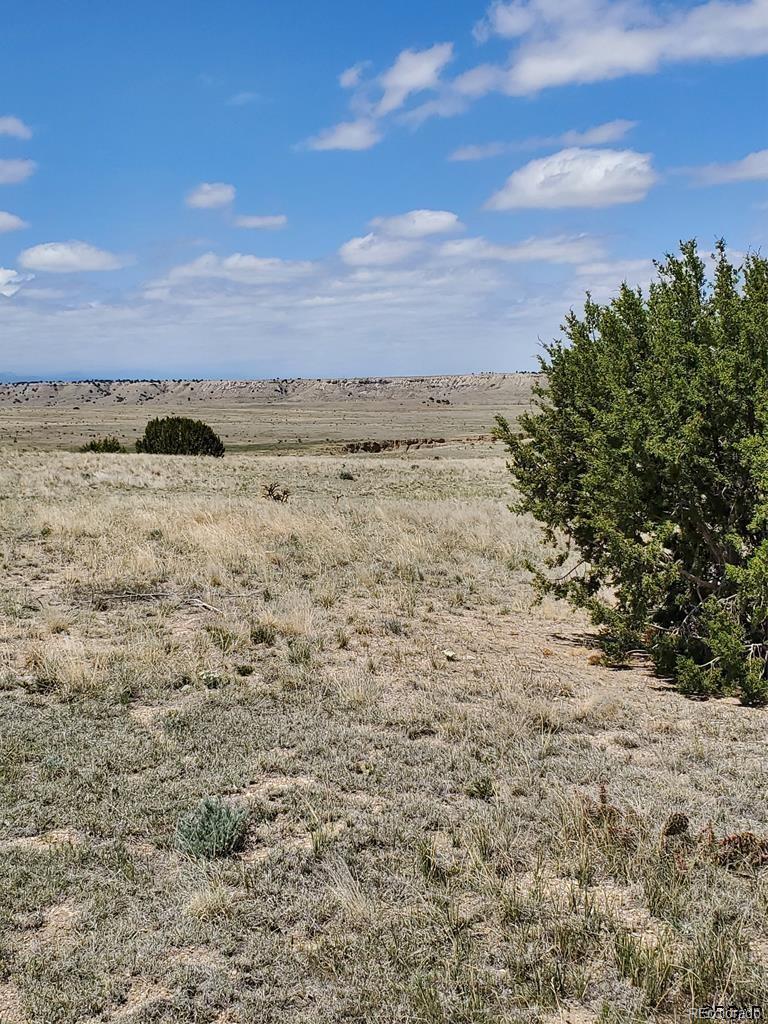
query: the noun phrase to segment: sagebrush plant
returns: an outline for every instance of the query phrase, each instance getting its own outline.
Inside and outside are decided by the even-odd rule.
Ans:
[[[603,626],[604,650],[616,662],[635,649],[649,652],[659,672],[673,676],[683,691],[706,695],[738,692],[745,704],[768,702],[768,260],[751,253],[740,268],[729,260],[724,242],[718,243],[711,282],[693,240],[657,265],[658,276],[646,295],[623,284],[616,298],[603,306],[587,297],[583,319],[571,311],[563,327],[565,337],[547,346],[541,365],[546,379],[535,389],[537,409],[521,417],[518,431],[498,416],[495,435],[507,444],[520,497],[514,511],[530,513],[543,523],[547,540],[557,549],[543,569],[532,567],[541,591],[563,597],[590,611],[594,622]],[[563,569],[575,552],[579,564],[553,577],[552,569]]]
[[[176,831],[176,843],[181,851],[191,856],[208,858],[224,857],[236,852],[242,847],[248,826],[249,814],[247,808],[226,803],[220,797],[206,797],[201,800],[197,806],[179,820]]]
[[[171,416],[154,419],[148,422],[143,436],[136,441],[136,451],[145,454],[163,454],[204,455],[216,457],[223,457],[225,450],[224,444],[211,427],[202,421],[183,417]]]

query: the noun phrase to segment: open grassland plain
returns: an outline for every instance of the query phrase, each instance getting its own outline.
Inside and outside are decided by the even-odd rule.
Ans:
[[[464,439],[488,433],[494,414],[501,410],[512,419],[530,404],[533,373],[487,374],[400,378],[394,377],[325,380],[187,381],[111,381],[0,383],[0,436],[18,448],[77,449],[97,436],[115,435],[131,449],[150,418],[173,415],[204,419],[216,430],[230,451],[336,450],[340,442],[418,438]]]
[[[456,447],[373,457],[227,455],[223,460],[34,452],[0,452],[0,684],[0,1019],[7,1024],[190,1024],[321,1024],[325,1022],[475,1024],[689,1020],[690,1008],[715,1003],[768,1006],[768,849],[767,711],[686,699],[638,666],[612,671],[599,663],[585,620],[558,603],[535,604],[523,563],[542,556],[536,525],[509,512],[510,480],[498,451],[461,453]],[[274,480],[292,492],[285,503],[266,499],[261,488]]]

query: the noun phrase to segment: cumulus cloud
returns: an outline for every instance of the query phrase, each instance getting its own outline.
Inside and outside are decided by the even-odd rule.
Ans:
[[[21,275],[16,271],[12,269],[0,267],[0,296],[7,298],[13,297],[20,289],[25,281],[29,280],[30,276]]]
[[[446,258],[467,261],[496,261],[514,263],[544,262],[558,264],[583,264],[587,261],[597,259],[602,253],[602,246],[593,237],[582,234],[576,236],[532,237],[521,242],[509,245],[493,243],[481,237],[444,242],[440,250],[440,255]]]
[[[713,0],[688,6],[670,4],[661,12],[641,3],[616,3],[611,0],[569,0],[568,4],[549,0],[514,0],[493,3],[482,21],[475,27],[475,35],[481,42],[494,35],[516,41],[500,90],[511,95],[526,95],[550,87],[612,79],[631,74],[648,74],[669,63],[714,59],[728,59],[768,54],[768,4],[763,0]]]
[[[305,275],[311,271],[314,265],[309,261],[294,261],[271,257],[260,257],[250,254],[235,253],[222,259],[213,253],[207,253],[189,263],[178,266],[170,270],[165,281],[155,283],[156,287],[166,285],[170,282],[177,282],[194,279],[216,279],[250,285],[267,284],[292,280]]]
[[[4,211],[0,211],[0,233],[10,232],[28,227],[28,224],[21,218],[16,215]]]
[[[422,209],[417,209],[406,213],[385,218],[381,217],[373,219],[370,224],[382,234],[394,237],[416,239],[438,234],[448,233],[463,228],[456,214],[449,211]]]
[[[442,210],[418,209],[389,217],[376,217],[370,223],[373,231],[363,236],[352,238],[340,247],[339,254],[345,264],[356,267],[368,267],[387,266],[402,262],[421,250],[425,240],[431,237],[464,229],[456,213]]]
[[[28,125],[18,118],[14,116],[7,115],[5,116],[0,116],[0,135],[4,135],[26,140],[32,137],[32,132]]]
[[[24,181],[32,175],[36,169],[36,162],[26,159],[0,159],[0,185],[7,184],[16,184]]]
[[[529,96],[551,87],[597,82],[634,74],[650,74],[671,63],[735,59],[768,54],[768,0],[709,0],[691,4],[652,5],[646,0],[495,0],[473,32],[480,43],[497,36],[513,43],[507,59],[501,63],[483,62],[451,78],[442,74],[453,55],[452,43],[440,43],[423,50],[403,50],[386,72],[361,84],[361,65],[354,65],[340,74],[340,85],[354,92],[351,105],[359,120],[340,124],[310,141],[311,148],[367,148],[379,141],[383,133],[372,125],[397,113],[396,120],[415,128],[431,117],[450,117],[464,112],[472,102],[494,91],[511,96]],[[619,140],[626,131],[625,122],[611,122],[602,134],[568,133],[558,141],[563,146],[602,145]],[[505,151],[507,143],[462,147],[453,159],[479,159]],[[428,90],[436,94],[411,109],[401,110],[412,96]],[[364,138],[364,144],[336,145],[337,131],[341,140],[354,126],[353,139]]]
[[[473,144],[460,147],[453,151],[448,158],[452,161],[474,161],[486,159],[516,151],[542,149],[551,146],[597,146],[621,140],[630,130],[636,126],[637,122],[623,119],[617,119],[583,130],[570,130],[555,136],[541,136],[529,138],[518,142],[493,142],[482,144]]]
[[[691,172],[700,183],[706,185],[768,180],[768,148],[749,154],[740,160],[724,163],[716,163],[697,168],[693,168]]]
[[[386,266],[401,262],[419,250],[419,243],[413,240],[387,237],[380,236],[373,232],[363,236],[350,239],[340,247],[339,254],[344,263],[351,266]]]
[[[387,114],[401,107],[411,94],[421,92],[436,86],[443,67],[452,59],[453,47],[451,43],[440,43],[422,51],[405,50],[400,53],[391,67],[380,76],[379,83],[383,90],[383,95],[378,104],[377,111],[379,116]]]
[[[607,294],[624,274],[640,274],[649,262],[613,261],[596,239],[581,235],[557,235],[499,242],[481,238],[458,240],[440,232],[404,238],[397,219],[389,235],[383,218],[369,234],[346,243],[340,253],[318,261],[289,260],[243,253],[205,254],[146,282],[137,301],[132,281],[122,296],[109,284],[100,295],[98,278],[62,278],[60,292],[24,283],[24,269],[0,271],[0,330],[6,371],[20,374],[62,372],[110,375],[198,376],[213,372],[223,376],[297,376],[391,373],[462,372],[482,368],[533,367],[531,338],[554,336],[566,310],[581,303],[586,289]],[[62,331],[78,341],[62,366]]]
[[[284,227],[287,223],[287,215],[238,215],[235,219],[235,226],[242,228],[253,229],[261,229],[272,230]]]
[[[486,209],[503,210],[520,208],[603,207],[642,200],[657,179],[649,155],[627,150],[599,149],[586,149],[574,147],[528,163],[511,174],[504,185],[486,203]]]
[[[185,201],[187,206],[200,209],[208,209],[224,207],[232,203],[236,195],[236,190],[233,185],[221,182],[206,182],[199,185],[187,194]]]
[[[376,78],[361,87],[362,73],[369,62],[361,62],[345,70],[339,77],[339,84],[345,89],[354,91],[349,105],[357,117],[353,120],[342,122],[308,140],[306,145],[313,150],[367,150],[383,139],[382,121],[401,109],[410,96],[439,87],[441,71],[453,57],[453,44],[441,43],[423,50],[402,50],[391,66]],[[409,112],[403,119],[415,124],[441,110],[432,111],[427,104],[424,111],[417,110]],[[457,112],[454,98],[445,97],[451,108],[444,111],[445,116]],[[380,98],[375,102],[368,97],[371,92],[381,92]]]
[[[536,15],[532,4],[514,3],[506,3],[496,0],[489,8],[484,17],[474,26],[473,33],[478,42],[485,42],[494,35],[504,38],[515,38],[523,35],[533,28],[536,22]]]
[[[340,123],[309,140],[307,144],[310,149],[321,151],[326,150],[351,150],[356,151],[367,150],[381,140],[382,134],[375,121],[366,118],[362,118],[354,121]]]
[[[85,271],[106,271],[119,269],[126,265],[125,261],[116,255],[81,241],[43,243],[24,250],[19,257],[18,263],[26,269],[37,271],[57,273],[69,273]]]

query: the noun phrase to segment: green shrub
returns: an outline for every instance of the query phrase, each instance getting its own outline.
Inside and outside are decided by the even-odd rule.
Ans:
[[[616,298],[603,306],[587,298],[583,320],[571,311],[564,325],[565,338],[548,346],[541,363],[546,383],[536,388],[538,410],[522,416],[516,432],[502,416],[497,418],[496,435],[507,444],[520,497],[515,510],[532,514],[544,524],[546,537],[556,550],[544,567],[533,567],[539,587],[588,610],[603,630],[603,644],[612,661],[621,661],[633,650],[648,651],[660,672],[673,676],[684,691],[706,695],[739,692],[746,703],[765,701],[768,657],[768,261],[751,254],[740,268],[730,264],[723,242],[718,244],[711,283],[693,241],[660,264],[648,296],[623,284]]]
[[[125,453],[126,449],[117,437],[111,436],[106,436],[98,439],[93,439],[80,448],[80,452],[111,453]]]
[[[247,830],[249,815],[246,808],[233,806],[226,803],[219,797],[206,797],[188,814],[180,819],[176,833],[176,842],[179,849],[190,856],[211,858],[228,856],[242,847]]]
[[[146,426],[144,435],[135,443],[137,452],[149,454],[204,455],[219,457],[224,455],[224,445],[216,433],[204,422],[183,417],[166,417],[152,420]]]

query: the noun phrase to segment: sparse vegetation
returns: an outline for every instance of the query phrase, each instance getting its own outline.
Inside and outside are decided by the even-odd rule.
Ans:
[[[500,417],[496,435],[507,443],[521,497],[516,510],[534,514],[557,552],[535,576],[544,592],[567,598],[590,613],[594,622],[604,627],[603,646],[616,664],[633,651],[648,651],[660,673],[673,676],[683,693],[706,695],[741,694],[743,702],[755,706],[768,702],[768,440],[768,260],[749,254],[742,268],[732,265],[721,243],[714,258],[714,280],[707,282],[704,263],[692,242],[683,245],[681,257],[668,256],[647,298],[625,286],[607,306],[588,300],[584,320],[571,313],[565,322],[565,340],[551,344],[542,363],[547,383],[537,389],[539,411],[522,416],[519,432]]]
[[[250,633],[250,639],[253,644],[262,644],[268,646],[272,646],[276,641],[278,635],[276,627],[271,622],[257,622],[251,626]]]
[[[30,1024],[81,1024],[89,1020],[238,1022],[445,1021],[479,1024],[645,1021],[685,1019],[695,999],[765,1003],[767,829],[764,741],[768,711],[694,701],[656,684],[643,668],[615,671],[594,658],[586,615],[546,596],[538,607],[524,564],[542,557],[539,535],[530,518],[499,515],[509,497],[503,459],[490,445],[412,464],[394,455],[358,456],[363,484],[336,501],[345,455],[230,456],[225,460],[102,459],[95,465],[77,454],[4,451],[0,466],[0,526],[7,571],[0,600],[0,872],[2,948],[0,1014]],[[298,498],[286,504],[259,499],[263,479],[280,479]]]
[[[290,496],[290,490],[282,484],[275,482],[267,482],[262,487],[262,496],[266,498],[279,503],[283,503],[287,502]]]

